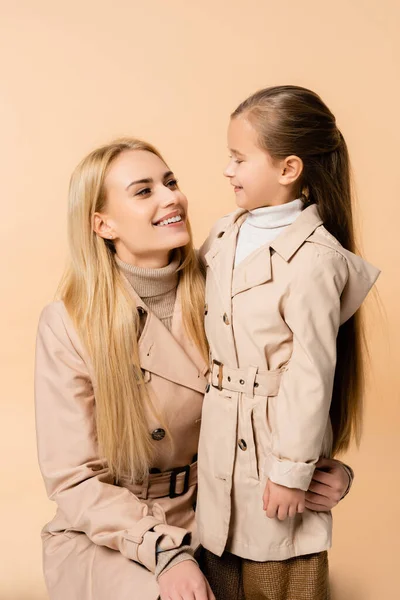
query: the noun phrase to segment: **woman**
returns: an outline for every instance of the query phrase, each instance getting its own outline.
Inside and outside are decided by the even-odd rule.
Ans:
[[[39,461],[49,497],[57,503],[56,517],[43,529],[44,573],[51,600],[130,600],[179,599],[214,600],[213,593],[192,555],[197,546],[194,524],[197,472],[196,458],[203,394],[207,381],[207,348],[203,327],[204,281],[193,248],[187,212],[187,201],[165,161],[152,145],[133,139],[124,139],[95,150],[82,161],[71,178],[68,221],[71,263],[60,289],[60,300],[44,308],[39,325],[36,360],[36,408]],[[325,461],[319,465],[332,473],[317,471],[308,496],[308,508],[327,511],[342,497],[351,482],[351,474],[336,461]]]

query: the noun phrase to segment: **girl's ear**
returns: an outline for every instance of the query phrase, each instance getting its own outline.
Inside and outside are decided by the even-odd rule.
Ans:
[[[114,239],[115,236],[111,226],[108,223],[106,216],[99,213],[94,213],[92,221],[92,227],[94,232],[101,237],[105,239]]]
[[[282,167],[281,174],[279,179],[279,183],[286,186],[294,184],[300,177],[303,171],[303,162],[298,156],[292,155],[284,159],[281,164]]]

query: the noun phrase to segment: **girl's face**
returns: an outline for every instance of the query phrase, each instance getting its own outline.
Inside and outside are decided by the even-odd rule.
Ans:
[[[96,213],[94,220],[94,230],[105,239],[113,239],[117,255],[123,261],[136,266],[152,268],[162,267],[168,264],[171,250],[182,247],[189,243],[190,238],[186,225],[188,203],[185,195],[180,191],[176,178],[161,159],[149,151],[129,150],[120,154],[111,165],[105,179],[106,205],[102,213]]]
[[[281,204],[289,201],[287,186],[281,182],[285,167],[278,161],[273,161],[269,153],[259,147],[257,133],[249,121],[240,115],[239,117],[231,119],[228,130],[228,146],[231,155],[230,160],[224,172],[225,176],[229,178],[235,192],[237,205],[243,209],[252,210],[261,207]]]

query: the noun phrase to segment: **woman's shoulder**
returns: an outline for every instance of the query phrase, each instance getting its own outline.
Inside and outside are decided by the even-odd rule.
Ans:
[[[70,321],[64,302],[60,300],[48,303],[42,310],[39,319],[39,327],[49,327],[59,329],[62,325],[65,329],[66,324],[70,325],[69,321]]]
[[[38,327],[38,337],[46,339],[48,344],[62,345],[64,347],[68,347],[73,350],[82,357],[86,356],[84,350],[75,327],[68,313],[66,306],[62,300],[51,302],[44,307],[40,315]]]

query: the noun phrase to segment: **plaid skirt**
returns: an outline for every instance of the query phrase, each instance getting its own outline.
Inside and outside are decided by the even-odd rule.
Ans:
[[[198,559],[203,572],[208,580],[217,600],[329,600],[330,596],[329,592],[328,559],[327,552],[323,552],[281,561],[256,562],[238,557],[226,552],[220,558],[203,548]]]

